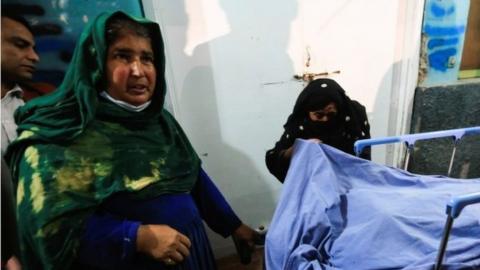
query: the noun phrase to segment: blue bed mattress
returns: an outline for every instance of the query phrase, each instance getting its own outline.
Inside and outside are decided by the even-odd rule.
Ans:
[[[265,256],[267,269],[327,269],[331,270],[394,269],[433,269],[446,218],[445,207],[448,200],[454,196],[480,191],[480,179],[463,180],[437,176],[421,176],[354,157],[326,145],[297,140],[294,154],[281,196],[266,238]],[[448,244],[444,269],[480,269],[480,204],[467,206],[459,217],[455,220]]]

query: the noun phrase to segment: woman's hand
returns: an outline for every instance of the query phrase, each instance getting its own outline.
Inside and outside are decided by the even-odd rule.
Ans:
[[[247,244],[248,247],[250,252],[254,252],[253,251],[255,247],[255,240],[259,237],[257,232],[248,226],[242,223],[234,232],[233,235],[238,240]]]
[[[293,152],[293,145],[288,148],[282,151],[281,154],[283,158],[290,160]]]
[[[14,256],[12,256],[7,262],[5,266],[5,269],[8,270],[21,270],[22,268],[20,263],[18,259]],[[3,266],[2,269],[4,269]]]
[[[162,261],[167,265],[171,265],[182,262],[189,254],[189,249],[191,246],[191,242],[187,237],[176,230],[166,225],[140,225],[137,234],[137,239],[136,243],[137,247],[137,251],[147,254],[157,260]]]
[[[311,138],[306,141],[313,143],[317,143],[318,144],[323,142],[319,139],[315,138]]]
[[[291,159],[293,151],[294,145],[293,145],[286,149],[281,153],[284,158],[287,159]],[[319,139],[315,138],[311,138],[306,140],[309,142],[314,143],[321,143],[323,142]]]

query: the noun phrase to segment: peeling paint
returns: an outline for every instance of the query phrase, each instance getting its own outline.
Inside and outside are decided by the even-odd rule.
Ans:
[[[339,74],[342,72],[339,70],[330,72],[312,73],[305,73],[301,75],[299,75],[297,74],[292,77],[297,80],[302,80],[306,82],[309,82],[319,77],[323,77],[328,76],[334,74]]]
[[[458,80],[458,76],[462,54],[469,8],[469,0],[426,0],[424,19],[422,30],[422,47],[420,65],[419,82],[421,86],[433,86],[447,83],[454,83]]]
[[[306,67],[308,68],[310,66],[311,56],[310,52],[310,48],[307,46],[306,50],[307,54],[307,60],[305,64]]]
[[[453,67],[455,62],[454,57],[457,53],[457,49],[455,48],[446,48],[448,49],[438,50],[432,53],[428,56],[430,66],[435,69],[441,71],[445,71],[449,68]]]
[[[419,70],[418,83],[420,86],[425,79],[426,79],[428,72],[428,59],[427,55],[426,44],[428,39],[426,35],[422,33],[421,42],[421,48],[420,57]]]

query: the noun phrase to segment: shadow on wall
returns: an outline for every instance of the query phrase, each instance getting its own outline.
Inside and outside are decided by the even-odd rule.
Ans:
[[[411,61],[411,59],[402,60],[394,62],[386,71],[379,86],[378,95],[376,96],[374,108],[372,114],[384,116],[383,122],[387,128],[385,136],[395,136],[404,135],[410,133],[411,117],[410,111],[413,109],[414,99],[413,93],[405,94],[405,87],[412,87],[417,82],[405,81],[412,78],[408,77],[402,70],[406,65],[401,61]],[[400,168],[404,168],[406,146],[402,144],[396,143],[374,146],[373,145],[372,150],[373,154],[376,148],[380,153],[375,154],[385,154],[385,164],[389,166]],[[371,138],[380,137],[376,136]]]
[[[469,127],[480,126],[480,81],[475,82],[444,86],[440,86],[427,88],[421,87],[417,88],[415,92],[415,98],[411,128],[411,133],[415,133]],[[451,139],[446,138],[427,141],[419,141],[415,146],[415,151],[409,166],[409,170],[416,173],[425,174],[438,174],[445,175],[448,169],[450,156],[455,142]],[[457,148],[454,162],[452,170],[451,177],[462,178],[476,178],[480,177],[480,135],[471,135],[463,138]]]
[[[168,13],[173,14],[169,25],[183,33],[181,37],[179,32],[175,34],[175,43],[171,43],[166,54],[170,54],[175,79],[177,103],[180,119],[185,130],[203,162],[204,167],[242,220],[253,227],[268,225],[273,214],[276,201],[259,168],[265,166],[263,161],[264,150],[260,149],[262,163],[255,162],[256,154],[248,149],[243,149],[241,144],[255,143],[256,137],[263,131],[246,128],[248,121],[258,121],[247,116],[256,107],[262,108],[262,104],[253,104],[261,99],[246,100],[245,96],[251,94],[253,89],[241,89],[252,82],[252,76],[255,72],[256,62],[269,61],[247,54],[249,50],[238,44],[245,44],[250,47],[255,47],[255,40],[247,34],[256,20],[250,20],[242,14],[252,14],[252,10],[242,10],[252,8],[262,10],[254,0],[240,4],[230,1],[218,1],[230,25],[230,33],[196,46],[190,56],[183,51],[187,44],[186,36],[189,18],[186,13],[186,2],[180,1],[174,4],[168,4]],[[277,51],[275,62],[284,67],[291,67],[292,65],[286,52],[290,22],[283,17],[281,25],[274,26],[285,29],[282,35],[275,35],[275,51]],[[231,239],[223,239],[209,230],[209,235],[216,257],[221,257],[235,252]],[[232,130],[233,126],[236,136],[229,135],[228,141],[224,136],[226,129]],[[246,117],[240,119],[235,116],[239,113],[244,113]],[[293,18],[296,9],[291,9],[289,16]],[[223,104],[219,104],[219,97],[226,96],[230,98],[220,100]],[[255,48],[255,50],[273,50],[270,48]],[[240,145],[232,145],[231,141],[239,141]],[[264,16],[272,16],[275,14],[264,14]],[[293,75],[293,69],[287,72]]]
[[[372,111],[368,113],[368,118],[371,128],[370,132],[372,138],[399,135],[397,134],[391,134],[392,127],[394,127],[396,122],[396,116],[398,105],[398,98],[393,91],[392,78],[393,70],[400,64],[396,63],[386,70],[379,84]],[[371,147],[372,155],[372,161],[382,164],[393,166],[391,156],[392,158],[393,144],[387,145],[376,145]],[[365,88],[366,93],[370,91]],[[386,135],[382,133],[386,131]]]

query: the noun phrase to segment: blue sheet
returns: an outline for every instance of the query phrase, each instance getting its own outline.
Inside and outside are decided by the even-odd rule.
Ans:
[[[278,205],[266,237],[265,255],[267,269],[313,269],[344,270],[401,269],[430,270],[434,265],[446,217],[445,210],[446,202],[453,196],[480,191],[480,179],[463,180],[437,176],[421,176],[354,157],[326,145],[297,140],[294,154]],[[480,204],[465,207],[459,218],[455,219],[446,254],[445,269],[480,269]]]

